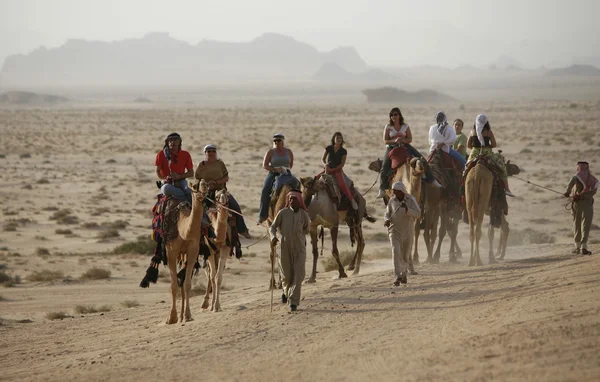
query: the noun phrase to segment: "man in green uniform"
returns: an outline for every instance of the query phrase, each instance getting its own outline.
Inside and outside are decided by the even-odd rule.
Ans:
[[[590,173],[588,162],[581,161],[577,163],[577,173],[571,178],[564,196],[572,198],[572,213],[574,225],[574,234],[575,248],[572,253],[576,254],[591,255],[591,252],[587,249],[587,244],[593,216],[593,210],[594,196],[600,184],[600,182]]]

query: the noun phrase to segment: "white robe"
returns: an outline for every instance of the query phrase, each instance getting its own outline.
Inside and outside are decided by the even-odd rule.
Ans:
[[[442,150],[448,153],[451,145],[457,140],[456,133],[453,127],[449,125],[446,128],[443,135],[439,133],[437,124],[430,126],[429,134],[430,152],[434,152],[438,144],[443,143]]]

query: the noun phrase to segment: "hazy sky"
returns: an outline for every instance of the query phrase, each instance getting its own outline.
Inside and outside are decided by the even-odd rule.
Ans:
[[[194,44],[203,39],[226,41],[248,41],[266,32],[281,33],[310,44],[322,51],[349,45],[354,46],[370,66],[411,66],[427,64],[451,67],[464,64],[483,65],[494,61],[502,54],[510,55],[527,66],[546,64],[570,64],[574,57],[600,56],[600,23],[596,22],[600,14],[600,0],[369,0],[305,0],[297,1],[275,0],[0,0],[0,61],[12,54],[29,52],[39,46],[58,47],[70,38],[109,41],[142,36],[150,31],[168,32],[174,37]]]

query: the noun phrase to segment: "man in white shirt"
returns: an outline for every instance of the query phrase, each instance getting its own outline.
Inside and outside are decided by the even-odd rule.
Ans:
[[[455,129],[447,123],[447,117],[443,111],[441,111],[436,114],[436,124],[431,126],[429,133],[430,152],[432,152],[439,148],[449,154],[459,162],[464,170],[466,159],[459,153],[450,146],[457,140]]]
[[[395,279],[393,285],[398,286],[402,283],[407,284],[407,269],[414,236],[415,220],[420,217],[421,211],[415,198],[408,193],[403,183],[399,181],[393,184],[392,188],[394,195],[387,204],[384,219],[384,224],[388,229],[389,240],[392,247],[392,257],[394,265]]]

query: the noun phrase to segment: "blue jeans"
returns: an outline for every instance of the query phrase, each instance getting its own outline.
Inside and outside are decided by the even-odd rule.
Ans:
[[[188,187],[187,181],[184,179],[179,181],[181,188],[169,183],[165,184],[161,187],[161,191],[164,195],[171,196],[179,200],[186,200],[191,203],[191,191]]]
[[[243,216],[236,214],[232,214],[235,215],[236,225],[238,232],[238,233],[242,234],[247,233],[248,229],[245,223]],[[241,213],[241,209],[238,203],[232,195],[230,193],[229,198],[229,203],[228,207],[233,210],[237,212]]]
[[[459,163],[461,164],[463,171],[465,167],[467,162],[464,156],[452,148],[449,149],[449,154],[454,158],[459,161]]]
[[[263,187],[261,194],[260,204],[259,209],[259,220],[265,220],[268,218],[269,206],[271,198],[271,194],[272,190],[276,177],[275,173],[269,172],[266,177],[264,182]]]

